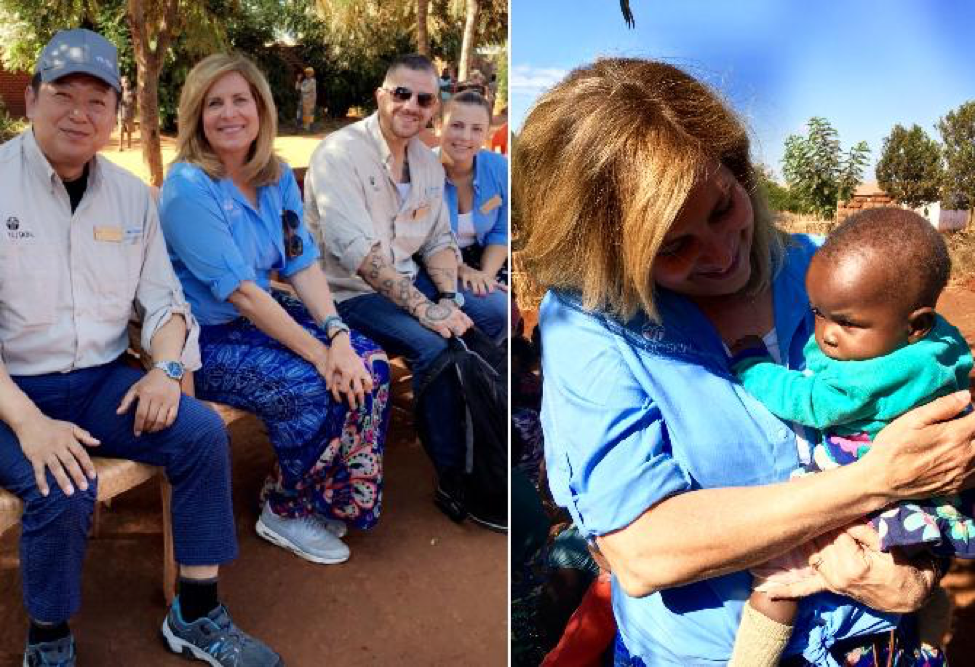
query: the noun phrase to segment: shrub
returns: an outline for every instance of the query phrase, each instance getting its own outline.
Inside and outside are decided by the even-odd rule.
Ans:
[[[1,98],[0,101],[0,143],[3,143],[11,139],[21,132],[26,128],[27,122],[21,119],[11,116],[8,112]]]

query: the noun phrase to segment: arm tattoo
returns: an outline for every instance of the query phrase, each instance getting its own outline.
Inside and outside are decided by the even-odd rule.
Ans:
[[[432,281],[440,291],[452,292],[457,290],[457,268],[451,268],[429,267],[429,265],[426,270]]]
[[[397,272],[383,255],[381,249],[378,245],[371,250],[359,272],[360,276],[377,292],[408,312],[413,316],[421,305],[430,303],[422,293],[414,287],[410,278]]]
[[[452,315],[452,309],[439,304],[431,304],[420,317],[421,322],[438,323],[446,320]]]

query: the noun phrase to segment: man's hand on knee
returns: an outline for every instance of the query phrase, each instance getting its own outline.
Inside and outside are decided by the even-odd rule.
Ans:
[[[415,309],[414,314],[423,326],[438,333],[445,338],[449,338],[453,336],[462,336],[473,324],[470,318],[458,308],[441,303],[426,302],[421,304]]]
[[[123,398],[117,410],[117,414],[121,415],[129,410],[133,402],[138,401],[134,423],[133,433],[138,437],[144,432],[151,433],[170,427],[177,417],[181,393],[179,382],[168,377],[158,369],[153,369],[134,384],[130,388]]]
[[[27,421],[15,432],[25,456],[33,467],[36,483],[42,495],[47,496],[50,491],[45,470],[50,470],[58,485],[66,495],[73,495],[75,486],[83,490],[88,490],[88,480],[94,480],[96,476],[95,468],[84,446],[96,446],[101,443],[84,429],[70,422],[51,419],[42,414],[35,418]]]

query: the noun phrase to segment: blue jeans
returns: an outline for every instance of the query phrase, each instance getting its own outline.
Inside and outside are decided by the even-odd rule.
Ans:
[[[436,359],[447,350],[447,340],[437,333],[421,325],[419,321],[384,296],[373,293],[348,299],[336,305],[340,315],[353,328],[375,341],[389,353],[406,357],[411,367],[414,395],[417,399],[415,410],[417,425],[421,440],[439,475],[449,472],[463,472],[466,462],[466,443],[463,419],[464,407],[462,392],[456,373],[448,371],[440,373],[428,381],[428,372]],[[435,298],[437,290],[425,272],[421,272],[415,281],[414,286],[431,300]]]
[[[106,365],[71,372],[12,378],[47,417],[76,423],[103,443],[89,450],[92,455],[129,459],[163,467],[173,489],[171,508],[176,561],[185,565],[212,565],[227,562],[238,555],[231,501],[229,452],[225,426],[214,412],[195,399],[183,395],[175,423],[161,432],[133,436],[135,405],[125,415],[115,415],[123,395],[144,374],[117,361]],[[0,421],[0,485],[18,496],[24,503],[20,552],[25,606],[33,619],[54,624],[69,619],[80,607],[82,566],[91,516],[97,494],[97,480],[90,482],[87,492],[77,488],[72,496],[66,496],[48,470],[49,496],[42,496],[36,485],[33,470],[12,430]]]
[[[459,291],[463,295],[465,303],[462,309],[471,319],[479,329],[493,340],[497,341],[504,338],[507,328],[507,317],[509,309],[506,292],[499,290],[480,296],[469,290],[463,289]]]

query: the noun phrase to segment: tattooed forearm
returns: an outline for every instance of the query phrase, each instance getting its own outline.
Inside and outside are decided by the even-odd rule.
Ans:
[[[427,307],[420,317],[421,323],[435,323],[442,322],[451,317],[452,309],[439,304],[432,304],[428,307]]]
[[[409,277],[401,274],[392,267],[384,255],[381,247],[376,245],[366,257],[359,271],[359,276],[377,292],[408,312],[415,315],[419,306],[430,303],[422,293],[414,287]]]
[[[450,292],[456,290],[457,280],[457,268],[449,268],[427,267],[427,272],[433,282],[441,292]]]
[[[456,250],[452,247],[446,247],[428,257],[425,263],[425,268],[432,281],[440,292],[452,292],[457,290],[457,268],[458,264]]]

